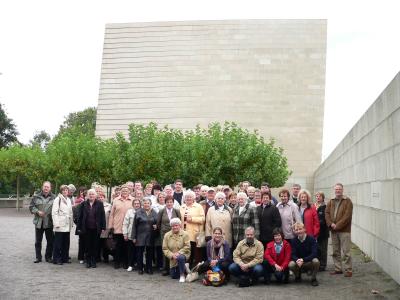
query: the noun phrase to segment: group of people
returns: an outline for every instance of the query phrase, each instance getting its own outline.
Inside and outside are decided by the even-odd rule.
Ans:
[[[351,200],[343,194],[343,185],[339,183],[334,186],[335,197],[325,204],[325,193],[317,192],[313,203],[310,193],[298,184],[292,186],[291,191],[284,189],[279,191],[279,201],[272,196],[268,183],[262,183],[259,189],[251,186],[249,182],[240,182],[237,194],[228,186],[209,187],[201,184],[185,191],[182,181],[178,179],[174,183],[163,188],[156,181],[144,185],[139,181],[129,182],[113,190],[110,204],[102,187],[95,183],[89,191],[82,187],[77,190],[73,184],[62,185],[57,196],[51,193],[51,182],[44,182],[41,191],[32,197],[30,211],[34,214],[36,263],[42,262],[41,246],[44,234],[47,241],[45,260],[59,265],[72,262],[69,252],[70,233],[75,224],[75,234],[79,236],[78,261],[90,268],[96,268],[96,264],[101,261],[108,263],[112,254],[115,269],[122,268],[130,272],[136,269],[139,274],[153,274],[154,269],[185,283],[185,276],[195,267],[200,274],[217,274],[216,278],[227,280],[232,276],[236,277],[239,286],[248,286],[257,283],[262,277],[265,284],[269,284],[273,274],[278,283],[289,283],[289,274],[293,273],[295,282],[300,281],[304,272],[311,276],[311,285],[318,286],[317,273],[326,269],[328,239],[331,234],[335,269],[330,274],[343,274],[347,277],[352,277],[352,266],[350,253],[352,206]],[[344,268],[342,268],[342,252],[344,256]]]

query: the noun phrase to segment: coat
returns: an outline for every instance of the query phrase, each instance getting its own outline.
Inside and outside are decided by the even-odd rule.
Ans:
[[[100,235],[102,231],[106,229],[106,223],[105,216],[104,207],[102,202],[98,200],[95,200],[93,204],[94,208],[96,209],[96,213],[95,217],[96,221],[96,229],[98,234]],[[89,200],[86,200],[79,205],[81,205],[80,212],[78,220],[77,229],[78,234],[85,234],[87,230],[86,225],[87,220],[88,216],[87,212],[89,208],[90,205]]]
[[[183,229],[189,234],[190,241],[195,242],[197,234],[200,233],[204,232],[205,214],[203,208],[200,204],[194,202],[190,208],[185,204],[182,205],[180,209],[181,218],[182,224]],[[185,222],[184,218],[186,209],[187,211],[188,209],[188,216],[189,214],[192,218],[193,219],[189,222]]]
[[[134,208],[130,208],[126,213],[124,218],[122,232],[123,230],[123,235],[129,239],[133,238],[132,237],[132,229],[134,222],[135,215],[135,211]]]
[[[190,244],[190,239],[188,233],[182,230],[179,231],[179,233],[175,234],[171,230],[165,234],[162,245],[162,249],[165,256],[170,259],[170,267],[172,268],[177,266],[177,262],[175,259],[171,259],[174,253],[178,252],[186,257],[186,261],[189,259],[191,251]]]
[[[72,206],[71,202],[69,198],[59,194],[53,202],[52,209],[53,231],[56,232],[70,232],[72,228],[73,222],[73,217]]]
[[[132,240],[135,240],[135,246],[154,246],[154,242],[159,232],[152,227],[157,224],[157,214],[152,208],[150,211],[149,216],[143,208],[137,210],[135,214],[134,223],[132,227],[132,234],[131,236]]]
[[[266,248],[264,254],[264,258],[269,264],[269,265],[273,266],[276,264],[285,269],[287,268],[289,263],[291,259],[291,247],[290,243],[285,240],[283,240],[283,246],[279,255],[276,252],[275,246],[275,242],[273,241],[269,242],[266,246]]]
[[[237,264],[243,263],[248,265],[250,268],[262,263],[263,261],[264,248],[261,242],[256,239],[254,239],[254,244],[250,246],[246,243],[246,239],[244,239],[239,242],[236,248],[233,253],[233,261]]]
[[[298,208],[298,206],[292,202],[288,202],[287,204],[283,204],[281,201],[276,207],[278,208],[281,218],[282,226],[282,230],[285,239],[291,239],[295,237],[293,230],[293,225],[297,222],[301,222],[301,217]]]
[[[330,238],[329,237],[329,229],[326,223],[325,213],[326,205],[327,204],[323,203],[317,208],[318,219],[319,217],[320,229],[320,233],[318,237],[318,240],[322,240]]]
[[[245,229],[250,226],[255,227],[255,237],[259,237],[259,220],[255,208],[251,208],[248,202],[244,207],[244,209],[239,216],[239,210],[240,206],[238,205],[235,207],[232,218],[232,228],[233,244],[237,244],[245,238]]]
[[[273,239],[272,231],[276,228],[280,228],[282,223],[281,222],[281,217],[278,209],[271,203],[265,207],[261,205],[256,208],[257,214],[259,220],[260,228],[259,240],[263,242],[265,247],[265,243],[272,241]]]
[[[125,215],[128,209],[132,208],[132,201],[129,197],[127,200],[123,200],[119,198],[120,199],[114,199],[111,210],[109,218],[109,224],[108,224],[110,229],[113,228],[115,234],[122,234],[122,226]]]
[[[330,227],[332,223],[336,223],[336,229],[333,231],[340,232],[351,232],[352,215],[353,207],[352,201],[348,197],[344,196],[342,200],[340,201],[339,206],[337,213],[336,218],[334,218],[335,204],[335,199],[331,199],[328,203],[325,211],[325,215],[327,226]]]
[[[310,205],[306,207],[302,216],[302,220],[306,230],[307,235],[309,235],[315,238],[319,236],[320,229],[320,225],[317,212],[314,206]],[[299,212],[301,215],[301,211],[299,206]]]
[[[106,230],[101,233],[100,238],[108,238],[109,234],[109,225],[108,227],[109,222],[109,218],[111,211],[112,205],[109,203],[105,201],[103,201],[103,203],[105,214],[106,226]]]
[[[34,215],[33,223],[37,229],[43,228],[45,229],[53,227],[52,216],[51,217],[53,201],[55,197],[53,193],[49,193],[46,198],[42,192],[34,195],[31,200],[29,207],[30,212]],[[42,211],[46,214],[42,217],[38,216],[38,211]]]
[[[206,218],[206,222],[205,233],[206,237],[212,237],[212,232],[215,227],[220,227],[222,230],[224,239],[228,242],[229,246],[232,247],[232,210],[229,206],[225,206],[222,212],[214,206],[209,209]]]
[[[157,227],[160,231],[161,241],[163,241],[165,234],[171,230],[170,221],[166,208],[163,209],[158,213]],[[177,218],[181,219],[181,217],[180,210],[173,208],[172,207],[172,211],[171,218]]]

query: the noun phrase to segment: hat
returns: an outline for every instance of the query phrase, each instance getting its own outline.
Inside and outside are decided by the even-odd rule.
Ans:
[[[77,190],[76,189],[74,185],[72,184],[70,184],[67,186],[70,192],[73,193]]]
[[[208,192],[215,192],[215,189],[211,187],[208,189]]]

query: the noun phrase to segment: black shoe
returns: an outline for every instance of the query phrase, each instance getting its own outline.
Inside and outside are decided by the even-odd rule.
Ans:
[[[120,264],[118,263],[114,263],[114,269],[119,269],[120,268]]]
[[[320,265],[319,269],[319,273],[320,272],[326,271],[326,267],[322,267]]]
[[[91,268],[91,263],[89,259],[87,259],[86,262],[86,268]]]
[[[33,262],[35,263],[39,263],[42,262],[42,259],[37,259]]]
[[[289,282],[289,278],[287,277],[285,277],[283,281],[284,284],[288,284]]]
[[[103,261],[105,263],[109,263],[109,259],[108,258],[104,258]]]
[[[311,284],[313,286],[318,286],[319,284],[317,280],[316,279],[312,279]]]
[[[168,276],[170,272],[169,271],[164,269],[162,272],[162,276]]]
[[[295,282],[301,282],[302,281],[301,276],[297,276],[299,277],[295,277]]]
[[[143,275],[143,270],[139,270],[138,273],[139,275]]]
[[[56,263],[59,265],[63,265],[63,263],[61,262]]]
[[[270,283],[270,280],[264,280],[264,284],[267,285],[271,284]]]
[[[52,258],[45,258],[45,261],[49,263],[52,263],[53,262]]]
[[[147,270],[146,273],[150,275],[154,274],[153,273],[153,270],[151,269],[149,270]]]
[[[93,258],[91,261],[91,266],[92,268],[96,268],[96,259]]]

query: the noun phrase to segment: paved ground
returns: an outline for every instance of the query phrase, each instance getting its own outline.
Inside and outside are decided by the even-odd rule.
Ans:
[[[204,299],[208,298],[261,299],[366,299],[370,298],[387,299],[400,299],[400,286],[389,277],[373,262],[367,262],[360,251],[354,248],[354,277],[349,279],[341,276],[332,276],[327,272],[320,273],[318,278],[320,283],[320,287],[311,287],[307,277],[299,284],[292,283],[288,285],[280,286],[273,284],[269,286],[260,285],[248,288],[238,288],[232,283],[218,288],[202,286],[199,282],[180,284],[176,281],[162,276],[158,274],[141,276],[134,272],[129,273],[122,269],[114,270],[111,265],[98,264],[98,269],[87,269],[78,264],[76,257],[77,249],[77,238],[71,235],[71,254],[73,258],[73,264],[60,266],[46,263],[33,264],[34,256],[34,229],[31,216],[26,209],[17,214],[14,209],[0,209],[0,299],[38,299],[42,298],[51,299],[98,299],[102,298],[115,299],[131,298],[156,299]],[[371,290],[376,290],[379,294],[372,294]]]

